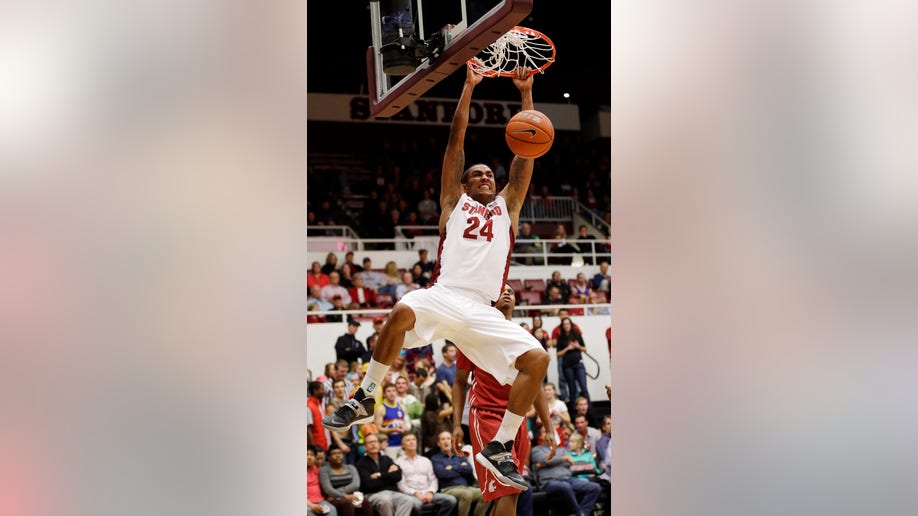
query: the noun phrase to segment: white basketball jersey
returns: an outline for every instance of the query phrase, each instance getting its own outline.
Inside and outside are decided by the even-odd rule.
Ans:
[[[510,256],[514,238],[507,206],[503,197],[497,196],[493,202],[485,206],[463,193],[448,218],[438,254],[438,273],[435,283],[480,293],[493,302],[499,298],[509,268]]]

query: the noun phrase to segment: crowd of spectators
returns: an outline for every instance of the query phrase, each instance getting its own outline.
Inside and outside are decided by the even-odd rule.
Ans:
[[[394,238],[396,225],[436,225],[440,215],[438,204],[440,183],[439,179],[440,150],[446,147],[446,135],[428,131],[416,134],[394,126],[392,135],[365,149],[365,154],[353,157],[364,162],[362,169],[346,172],[333,160],[329,163],[310,166],[308,178],[310,187],[307,197],[307,223],[311,228],[310,235],[326,234],[318,227],[342,224],[350,226],[363,238],[375,239]],[[536,162],[528,203],[536,210],[549,208],[555,197],[572,197],[609,222],[611,203],[610,149],[603,140],[583,142],[579,134],[559,131],[550,154]],[[467,155],[467,163],[487,163],[495,173],[495,181],[499,189],[506,185],[508,154],[502,139],[480,139],[476,144],[476,154]],[[349,215],[337,204],[348,194],[359,200],[359,206],[351,206],[353,214]]]
[[[429,286],[437,263],[429,257],[429,250],[421,249],[418,253],[418,259],[410,269],[400,269],[395,261],[388,261],[382,269],[375,269],[369,257],[363,259],[362,267],[353,263],[353,252],[349,251],[340,267],[335,252],[328,253],[325,264],[313,262],[307,275],[307,285],[309,292],[307,303],[307,323],[338,322],[343,320],[341,315],[327,312],[381,308],[390,308],[407,292]],[[568,307],[573,315],[584,315],[583,309],[570,307],[577,304],[595,305],[608,303],[610,299],[611,273],[608,260],[602,260],[597,269],[587,272],[578,272],[575,278],[564,278],[560,271],[554,271],[550,277],[540,282],[519,282],[514,287],[519,305],[544,305]],[[608,313],[608,307],[594,307],[590,308],[590,313]],[[559,315],[559,308],[547,308],[542,311],[547,315]]]
[[[342,432],[327,431],[320,420],[346,402],[362,381],[372,351],[354,337],[360,323],[352,320],[335,344],[337,359],[308,383],[307,416],[307,442],[309,450],[307,485],[310,514],[384,514],[418,515],[423,507],[426,514],[483,516],[489,504],[482,500],[470,453],[457,454],[453,451],[452,420],[453,412],[452,385],[456,377],[457,347],[447,340],[437,351],[430,345],[400,352],[379,392],[373,422],[355,426]],[[552,497],[553,503],[566,504],[572,513],[590,514],[597,503],[607,508],[611,477],[611,417],[595,410],[580,373],[568,374],[566,361],[584,345],[578,326],[566,315],[552,331],[542,326],[541,315],[535,315],[529,328],[533,334],[541,334],[545,347],[557,347],[563,377],[561,393],[545,379],[543,387],[560,448],[554,458],[548,461],[542,425],[531,408],[525,423],[532,442],[532,452],[525,460],[525,473],[536,488]],[[384,319],[377,318],[369,342],[377,340]]]

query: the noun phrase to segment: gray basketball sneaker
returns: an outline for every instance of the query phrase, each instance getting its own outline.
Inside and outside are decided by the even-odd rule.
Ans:
[[[505,445],[495,440],[491,442],[476,455],[475,460],[494,474],[498,482],[506,486],[524,491],[528,490],[529,485],[518,471],[510,451],[513,446],[513,441],[508,441]]]
[[[375,402],[373,397],[365,395],[363,390],[360,387],[355,393],[353,397],[340,407],[333,413],[328,415],[323,418],[322,423],[325,428],[335,431],[341,431],[346,430],[355,424],[363,424],[372,422],[374,418]]]

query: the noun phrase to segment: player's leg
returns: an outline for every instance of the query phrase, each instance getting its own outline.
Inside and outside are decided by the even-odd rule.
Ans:
[[[501,483],[523,490],[528,489],[528,485],[516,469],[510,451],[517,433],[525,419],[525,414],[541,392],[542,381],[546,376],[550,356],[540,347],[529,351],[516,358],[515,365],[519,372],[510,390],[508,406],[497,432],[491,441],[475,459],[489,468],[497,470],[495,474]]]
[[[499,498],[492,503],[492,507],[491,516],[512,516],[517,514],[517,503],[519,496],[519,492],[511,495],[506,495]]]
[[[328,429],[341,431],[348,428],[354,424],[362,424],[372,422],[374,415],[375,406],[374,391],[382,385],[392,363],[400,351],[405,338],[405,333],[414,327],[415,321],[415,315],[412,309],[406,305],[400,304],[392,310],[383,327],[365,376],[360,386],[349,401],[341,406],[333,413],[323,418],[323,425]]]
[[[525,491],[529,486],[517,469],[512,453],[513,443],[529,408],[542,390],[542,382],[546,375],[549,363],[549,355],[535,338],[519,325],[505,319],[497,310],[487,307],[470,314],[469,319],[475,321],[475,325],[464,330],[463,336],[454,341],[471,361],[506,385],[512,383],[507,407],[500,425],[494,434],[480,436],[488,438],[486,446],[475,457],[476,461],[493,473],[502,485]]]

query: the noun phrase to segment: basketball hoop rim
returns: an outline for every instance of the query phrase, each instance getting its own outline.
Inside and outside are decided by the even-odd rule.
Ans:
[[[556,49],[555,45],[551,39],[543,33],[537,30],[522,26],[515,26],[508,31],[504,35],[514,31],[519,32],[531,37],[541,39],[543,42],[551,47],[551,56],[540,66],[530,70],[529,75],[531,76],[537,73],[543,73],[554,61],[556,54]],[[503,77],[512,78],[517,77],[513,71],[504,71],[487,70],[478,73],[487,78]],[[471,65],[477,58],[477,56],[467,60],[467,65]]]

